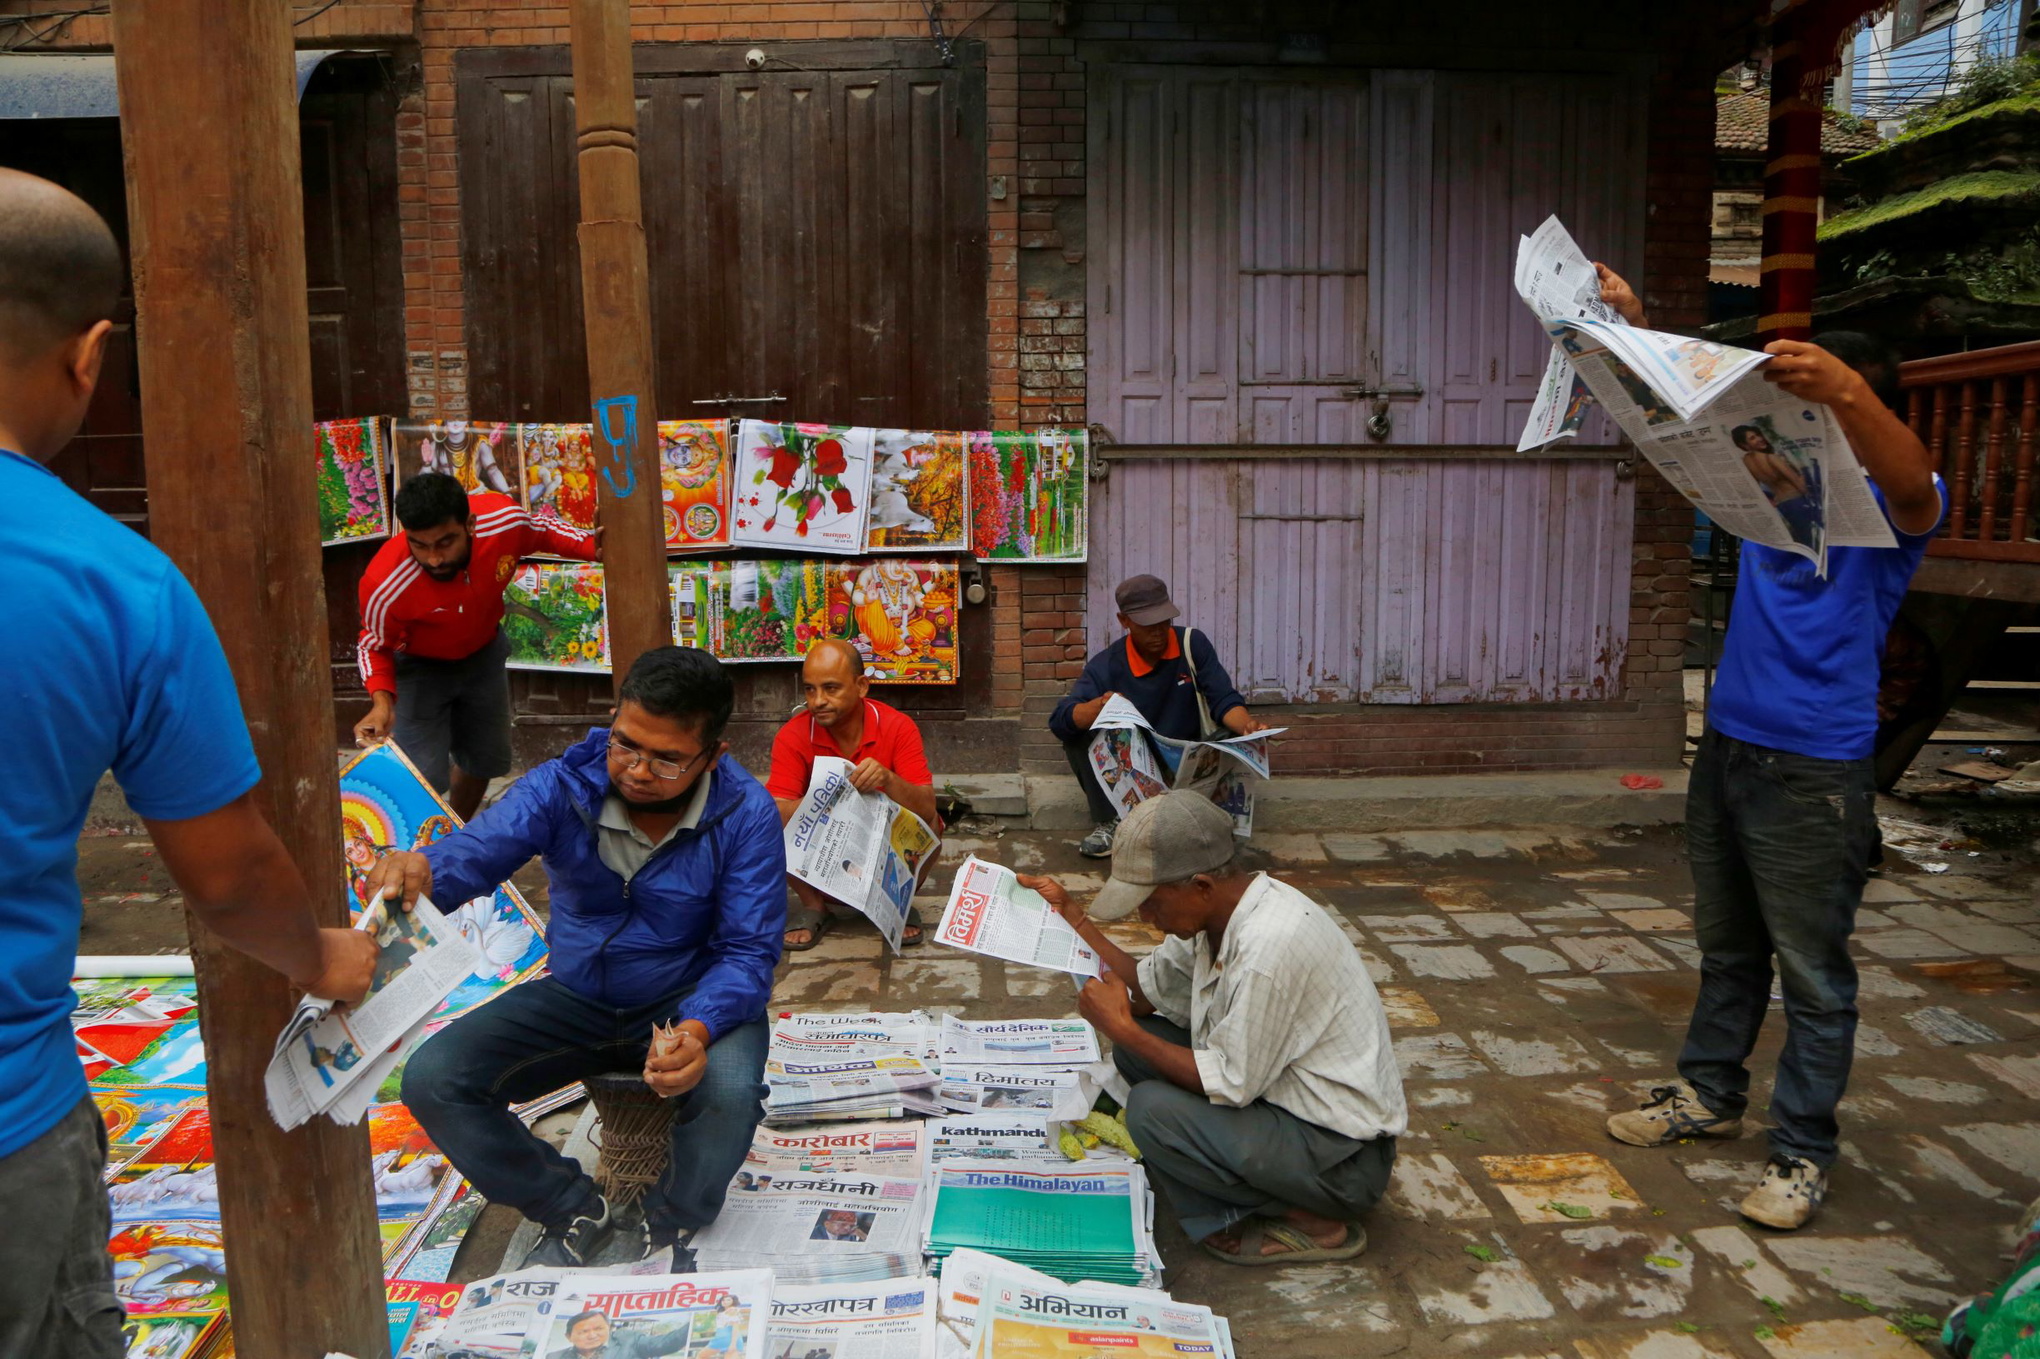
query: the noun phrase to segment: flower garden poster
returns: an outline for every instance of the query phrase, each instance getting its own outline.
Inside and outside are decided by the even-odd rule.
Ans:
[[[803,658],[813,642],[828,635],[828,568],[820,561],[762,560],[716,563],[713,580],[712,652],[724,661],[790,660]]]
[[[1088,440],[1084,430],[1044,430],[1030,433],[969,433],[970,477],[969,499],[973,555],[986,560],[1021,561],[1085,561],[1088,531]]]
[[[871,551],[963,551],[969,549],[965,434],[880,430],[875,432],[866,546]]]
[[[504,423],[453,420],[420,424],[397,422],[392,438],[398,485],[421,472],[439,472],[454,476],[468,492],[497,492],[522,501],[522,477],[518,461],[516,426]]]
[[[534,516],[548,515],[576,528],[591,529],[595,526],[598,496],[590,424],[523,423],[515,427],[522,461],[522,498],[529,513]]]
[[[374,417],[322,422],[314,425],[317,456],[317,486],[322,544],[329,546],[362,539],[388,537],[390,529],[386,474],[387,439],[384,420]]]
[[[510,645],[509,669],[605,673],[610,669],[602,566],[594,563],[529,562],[517,569],[505,588],[503,630]]]
[[[663,421],[658,424],[663,507],[667,550],[671,552],[690,552],[728,547],[731,541],[728,509],[729,473],[729,422],[717,421]]]
[[[874,432],[868,429],[814,424],[775,424],[744,419],[740,425],[732,518],[732,545],[856,555],[864,550]]]

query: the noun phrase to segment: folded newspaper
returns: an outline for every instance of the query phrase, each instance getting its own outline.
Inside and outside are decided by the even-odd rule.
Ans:
[[[1089,755],[1093,775],[1121,818],[1140,802],[1165,791],[1185,790],[1203,793],[1234,817],[1235,835],[1245,838],[1253,832],[1254,784],[1269,777],[1267,741],[1285,729],[1279,728],[1211,740],[1189,741],[1159,736],[1133,703],[1117,694],[1109,697],[1092,723]]]
[[[1098,1061],[1101,1055],[1096,1031],[1083,1019],[968,1021],[944,1014],[940,1030],[940,1053],[944,1062],[965,1061],[1005,1065],[1037,1065],[1080,1066]]]
[[[956,1062],[945,1064],[941,1077],[940,1100],[945,1109],[957,1113],[1019,1113],[1046,1120],[1072,1120],[1082,1118],[1095,1104],[1099,1088],[1083,1069],[1040,1066],[995,1066]]]
[[[1152,1236],[1153,1200],[1143,1168],[1136,1162],[1092,1164],[1059,1169],[1004,1161],[947,1159],[932,1164],[927,1175],[933,1199],[927,1219],[926,1250],[939,1258],[959,1248],[987,1251],[1066,1281],[1088,1279],[1148,1286],[1160,1276],[1161,1261]]]
[[[1230,1349],[1210,1308],[1176,1301],[1150,1290],[1102,1289],[1085,1285],[1041,1284],[1005,1264],[993,1268],[978,1305],[974,1355],[979,1359],[1027,1356],[1031,1359],[1092,1359],[1101,1354],[1139,1356],[1143,1359],[1174,1359],[1187,1354],[1222,1354]]]
[[[1042,1292],[1062,1294],[1074,1298],[1108,1297],[1147,1306],[1171,1305],[1174,1301],[1167,1291],[1084,1280],[1071,1285],[993,1254],[960,1247],[943,1262],[938,1291],[938,1349],[945,1359],[965,1359],[976,1351],[978,1323],[984,1299],[995,1275],[1008,1286],[1021,1285]],[[1230,1330],[1224,1318],[1213,1316],[1220,1342],[1216,1352],[1223,1359],[1233,1359]],[[1115,1343],[1100,1349],[1126,1348],[1125,1344]],[[1205,1350],[1193,1345],[1187,1352],[1201,1354]]]
[[[654,1356],[714,1355],[716,1359],[767,1359],[767,1320],[776,1284],[769,1269],[659,1276],[585,1276],[569,1270],[542,1334],[536,1334],[535,1359],[589,1359],[593,1356],[613,1356],[617,1359],[650,1359]]]
[[[1519,243],[1516,287],[1554,340],[1553,355],[1519,448],[1539,447],[1578,431],[1581,385],[1673,487],[1724,529],[1740,537],[1807,558],[1824,577],[1829,547],[1896,547],[1896,540],[1856,456],[1828,407],[1799,399],[1763,378],[1767,354],[1630,326],[1602,303],[1593,267],[1554,216]]]
[[[775,1123],[796,1122],[848,1111],[898,1107],[921,1112],[937,1112],[940,1107],[934,1092],[942,1080],[938,1065],[908,1054],[832,1055],[811,1060],[774,1056],[768,1052],[765,1074],[768,1091],[766,1120]]]
[[[815,760],[808,790],[783,831],[789,874],[869,917],[895,953],[899,951],[905,923],[922,868],[939,848],[939,837],[924,821],[880,792],[860,793],[850,781],[851,761],[824,756]]]
[[[1009,961],[1068,972],[1080,977],[1098,977],[1102,966],[1097,955],[1039,893],[1020,885],[1010,869],[971,856],[959,868],[935,938],[941,943]]]
[[[354,927],[372,935],[379,950],[369,990],[362,1000],[346,1008],[309,996],[300,1003],[280,1035],[264,1079],[269,1111],[279,1126],[291,1130],[321,1112],[341,1123],[359,1123],[382,1082],[408,1049],[423,1036],[424,1023],[447,995],[471,974],[479,959],[476,947],[421,895],[408,912],[386,897],[365,908]]]
[[[838,1171],[804,1171],[790,1175],[760,1174],[746,1188],[740,1176],[716,1220],[695,1233],[690,1243],[701,1270],[769,1268],[783,1281],[801,1283],[871,1280],[919,1273],[923,1218],[920,1180]]]
[[[846,1285],[778,1285],[773,1289],[766,1359],[935,1359],[937,1318],[937,1282],[933,1278],[917,1276]]]
[[[928,1124],[918,1120],[895,1120],[822,1127],[777,1128],[763,1125],[754,1132],[752,1145],[731,1189],[747,1190],[759,1175],[793,1175],[818,1170],[903,1178],[919,1178],[925,1168]]]

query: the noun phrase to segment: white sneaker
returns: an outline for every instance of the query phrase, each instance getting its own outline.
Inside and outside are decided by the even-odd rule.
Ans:
[[[1611,1136],[1627,1144],[1644,1147],[1659,1146],[1686,1138],[1736,1138],[1742,1133],[1742,1118],[1718,1116],[1701,1103],[1690,1085],[1681,1080],[1668,1085],[1653,1088],[1651,1100],[1638,1109],[1617,1114],[1608,1119],[1606,1129]]]
[[[1079,855],[1090,858],[1108,858],[1111,854],[1116,832],[1117,821],[1099,822],[1077,846]]]
[[[1740,1205],[1741,1215],[1763,1225],[1781,1230],[1793,1230],[1805,1225],[1820,1207],[1826,1193],[1827,1177],[1822,1169],[1810,1161],[1775,1152],[1767,1162],[1762,1180]]]

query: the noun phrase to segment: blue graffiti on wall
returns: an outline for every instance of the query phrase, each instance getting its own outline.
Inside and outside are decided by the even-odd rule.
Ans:
[[[609,454],[601,471],[614,497],[626,498],[636,489],[633,456],[638,440],[638,398],[632,394],[597,400],[594,404],[595,428]],[[620,486],[612,467],[622,470],[623,480]]]

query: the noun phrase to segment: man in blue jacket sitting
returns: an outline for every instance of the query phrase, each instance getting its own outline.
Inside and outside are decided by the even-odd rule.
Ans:
[[[592,1075],[640,1067],[650,1088],[678,1101],[668,1168],[646,1201],[647,1251],[715,1219],[761,1116],[768,1031],[765,1015],[785,924],[785,861],[779,812],[764,788],[728,755],[721,737],[733,706],[733,685],[719,662],[703,651],[670,646],[644,653],[629,670],[611,729],[597,728],[562,756],[531,771],[470,825],[417,853],[393,853],[378,863],[370,883],[411,900],[421,891],[450,906],[490,892],[535,854],[542,857],[550,888],[550,975],[524,983],[448,1025],[409,1058],[402,1097],[435,1144],[487,1200],[512,1205],[545,1228],[526,1266],[581,1266],[591,1261],[617,1228],[612,1211],[590,1177],[527,1128],[509,1107]],[[678,1020],[679,1051],[651,1056],[652,1026]]]
[[[1159,737],[1196,741],[1214,733],[1206,728],[1206,713],[1213,728],[1241,735],[1265,729],[1265,724],[1252,717],[1219,659],[1209,638],[1194,629],[1173,626],[1180,613],[1162,579],[1144,573],[1121,582],[1114,591],[1118,622],[1127,633],[1094,655],[1049,718],[1050,729],[1061,743],[1089,805],[1093,828],[1077,847],[1085,857],[1103,858],[1111,855],[1117,817],[1089,764],[1090,729],[1111,696],[1121,695],[1134,705]]]

